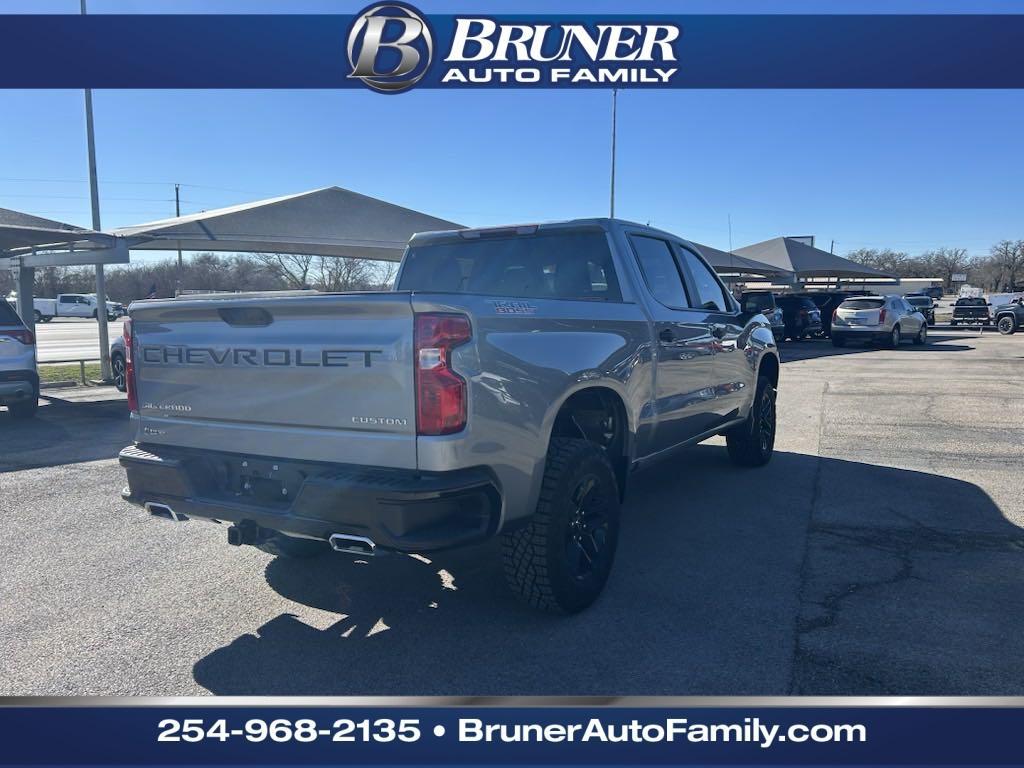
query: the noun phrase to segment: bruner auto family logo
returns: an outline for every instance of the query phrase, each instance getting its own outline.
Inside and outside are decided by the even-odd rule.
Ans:
[[[548,18],[536,24],[504,23],[488,17],[454,17],[451,43],[437,84],[457,86],[533,85],[543,87],[579,86],[667,86],[678,71],[675,45],[682,34],[679,26],[667,23],[555,23]],[[386,93],[404,92],[423,80],[433,64],[434,34],[425,16],[411,6],[398,2],[384,2],[368,7],[355,18],[348,32],[347,51],[351,69],[350,78],[358,79],[372,89]]]

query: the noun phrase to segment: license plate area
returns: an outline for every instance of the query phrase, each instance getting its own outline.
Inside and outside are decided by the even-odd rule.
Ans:
[[[240,499],[249,499],[264,505],[289,506],[297,495],[307,474],[294,465],[261,458],[233,457],[224,461],[221,491]]]

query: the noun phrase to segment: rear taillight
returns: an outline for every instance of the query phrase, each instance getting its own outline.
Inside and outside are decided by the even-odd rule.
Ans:
[[[16,339],[23,344],[31,346],[34,346],[36,342],[34,334],[30,331],[26,329],[15,329],[13,330],[6,330],[0,331],[0,336],[5,336]]]
[[[881,324],[885,322],[886,314],[886,308],[881,308],[879,314],[879,324]]]
[[[132,331],[132,322],[130,318],[124,321],[123,326],[123,336],[125,351],[125,384],[129,409],[133,412],[139,412],[138,401],[134,362]]]
[[[832,314],[832,320],[834,321],[837,319],[838,315],[838,309],[835,309]]]
[[[415,338],[417,429],[418,435],[442,435],[456,433],[465,428],[467,417],[467,382],[450,368],[450,354],[452,349],[472,339],[470,321],[464,314],[425,313],[415,315]]]

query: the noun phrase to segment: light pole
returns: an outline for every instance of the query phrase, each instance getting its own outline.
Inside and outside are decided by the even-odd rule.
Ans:
[[[112,377],[109,353],[109,338],[107,318],[107,306],[104,267],[102,263],[96,263],[96,318],[98,326],[101,368],[101,379],[105,382],[112,382]],[[92,220],[92,229],[99,232],[101,228],[93,119],[92,96],[91,89],[84,89],[89,173]],[[86,15],[86,0],[80,0],[81,14]]]
[[[617,89],[613,89],[612,100],[611,142],[611,165],[610,188],[610,218],[615,218],[615,194],[616,172],[616,150],[617,128]]]
[[[175,296],[180,295],[182,287],[183,269],[183,259],[180,241],[177,241],[177,287],[175,292]],[[175,183],[175,199],[176,217],[180,217],[180,184]]]

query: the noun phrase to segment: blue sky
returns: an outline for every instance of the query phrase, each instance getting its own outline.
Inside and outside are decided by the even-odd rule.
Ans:
[[[619,97],[618,216],[651,223],[708,245],[728,248],[730,216],[734,247],[785,234],[815,234],[826,249],[834,238],[839,254],[860,247],[892,247],[914,252],[945,245],[982,253],[996,240],[1024,238],[1024,141],[1024,91],[622,91]],[[173,183],[180,182],[185,213],[335,184],[472,226],[607,214],[608,200],[610,94],[596,91],[415,91],[395,97],[349,91],[97,91],[94,95],[103,227],[138,223],[173,215]],[[90,225],[81,91],[0,91],[0,205],[78,224]],[[1024,11],[1023,2],[756,3],[697,1],[631,4],[630,12],[937,11]],[[236,0],[230,2],[90,0],[90,12],[229,11],[352,12],[363,2]],[[423,11],[623,10],[624,3],[422,2]],[[78,0],[0,0],[0,12],[76,12]]]

